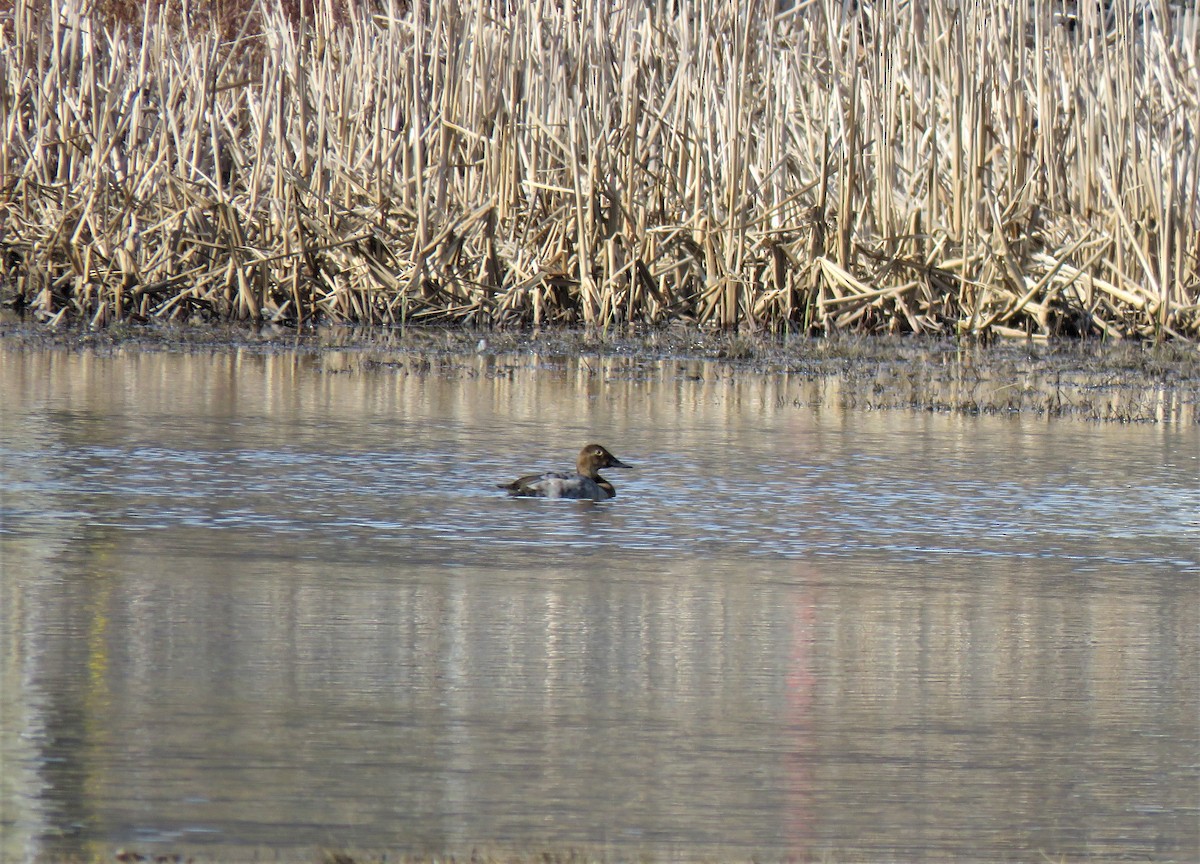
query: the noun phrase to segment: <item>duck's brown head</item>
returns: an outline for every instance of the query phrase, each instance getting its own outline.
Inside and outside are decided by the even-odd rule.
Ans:
[[[633,467],[622,462],[604,447],[598,444],[590,444],[581,449],[577,462],[577,469],[580,474],[595,479],[599,478],[599,469],[610,467],[627,468]]]

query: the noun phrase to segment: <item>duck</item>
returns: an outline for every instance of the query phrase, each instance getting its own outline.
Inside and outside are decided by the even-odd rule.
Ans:
[[[609,467],[628,468],[633,467],[622,462],[603,446],[596,444],[587,444],[579,453],[575,472],[551,472],[524,476],[506,484],[499,484],[497,488],[506,490],[513,497],[537,497],[599,501],[611,499],[617,494],[613,485],[599,474],[600,469]]]

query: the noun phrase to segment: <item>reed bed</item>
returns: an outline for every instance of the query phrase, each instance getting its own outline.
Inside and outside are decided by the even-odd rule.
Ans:
[[[83,0],[15,0],[6,19],[0,14],[0,266],[9,301],[48,322],[171,319],[555,325],[669,321],[774,330],[1200,339],[1200,12],[1180,0],[1083,2],[759,0],[428,0],[396,2],[250,0],[235,15],[152,1],[126,22]]]

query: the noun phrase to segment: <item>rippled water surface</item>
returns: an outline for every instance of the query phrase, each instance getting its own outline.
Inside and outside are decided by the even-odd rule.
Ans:
[[[576,849],[611,859],[901,861],[1194,861],[1200,858],[1200,436],[1194,427],[839,411],[835,383],[739,374],[698,362],[524,356],[452,358],[227,351],[82,353],[0,350],[0,456],[3,460],[0,602],[0,860],[190,851],[231,861],[269,852],[311,860],[318,848],[391,852]],[[635,467],[607,472],[620,494],[604,504],[509,499],[492,485],[541,468],[564,467],[593,439]]]

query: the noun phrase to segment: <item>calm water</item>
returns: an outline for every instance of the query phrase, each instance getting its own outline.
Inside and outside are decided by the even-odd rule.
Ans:
[[[234,861],[263,851],[311,860],[318,848],[406,852],[578,848],[613,859],[903,861],[1196,861],[1200,856],[1200,435],[1196,428],[839,411],[836,383],[738,376],[704,363],[534,357],[426,359],[361,352],[265,356],[254,352],[81,354],[0,348],[3,509],[0,591],[0,860],[192,850]],[[589,440],[605,443],[634,470],[606,472],[620,494],[605,504],[510,500],[490,485],[542,467],[565,467]]]

